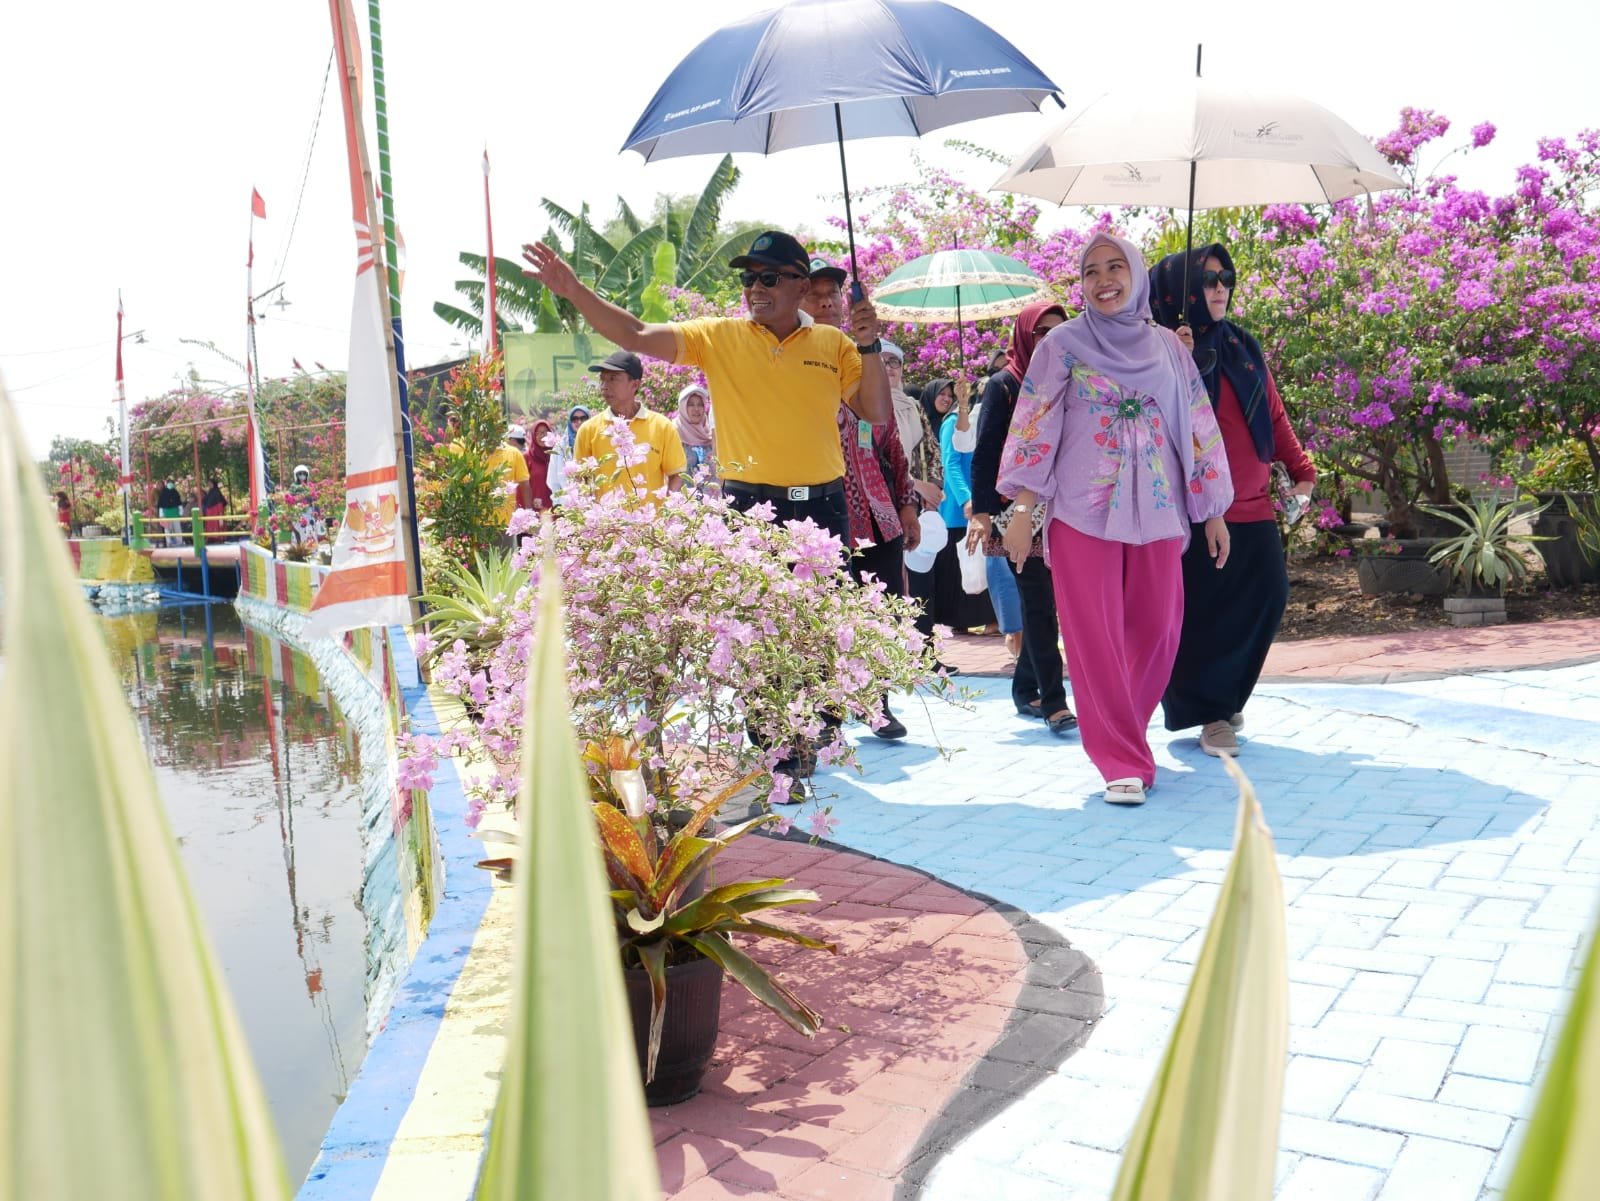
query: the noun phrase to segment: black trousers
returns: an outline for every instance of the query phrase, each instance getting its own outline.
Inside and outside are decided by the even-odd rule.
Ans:
[[[730,505],[741,513],[761,503],[772,504],[775,522],[809,518],[818,526],[827,530],[844,544],[848,543],[848,511],[843,490],[801,501],[793,501],[786,498],[762,498],[735,487],[725,489]],[[771,745],[771,739],[747,724],[747,734],[755,745],[765,748]],[[842,717],[835,713],[823,712],[823,722],[833,731],[843,725]]]
[[[1012,694],[1015,705],[1024,706],[1037,699],[1046,717],[1068,708],[1063,675],[1063,662],[1059,645],[1059,630],[1051,570],[1040,556],[1026,559],[1022,572],[1016,576],[1023,616],[1022,645],[1012,677]]]
[[[1217,570],[1207,550],[1203,525],[1193,525],[1190,545],[1183,556],[1184,612],[1180,643],[1172,674],[1162,701],[1166,729],[1176,731],[1228,718],[1244,709],[1258,680],[1288,600],[1288,578],[1282,543],[1275,520],[1229,524],[1230,552],[1225,568]]]
[[[761,503],[771,504],[774,509],[773,521],[780,522],[809,518],[818,526],[827,530],[843,543],[848,543],[848,512],[843,490],[801,501],[793,501],[786,498],[765,498],[757,496],[735,486],[724,488],[730,504],[737,511],[744,512]]]
[[[865,576],[870,574],[884,583],[888,596],[905,596],[905,572],[903,566],[903,537],[898,536],[885,542],[858,549],[849,559],[849,570],[856,581],[861,582]]]

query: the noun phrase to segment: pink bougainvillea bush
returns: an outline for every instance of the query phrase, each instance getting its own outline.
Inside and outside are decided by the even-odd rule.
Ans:
[[[934,674],[933,650],[913,626],[913,603],[888,595],[876,581],[859,584],[840,568],[840,543],[809,521],[779,523],[736,512],[717,494],[693,489],[664,496],[658,507],[622,489],[597,497],[597,467],[575,467],[548,532],[564,588],[573,725],[578,738],[587,745],[637,739],[651,807],[685,804],[753,771],[769,772],[792,746],[821,740],[818,757],[824,763],[853,763],[850,742],[824,739],[824,712],[877,725],[884,692],[924,686],[943,693],[948,681]],[[471,744],[493,767],[475,798],[478,804],[515,802],[527,665],[536,637],[536,593],[546,563],[539,551],[538,515],[521,509],[510,527],[522,538],[514,560],[528,569],[529,581],[478,641],[494,644],[491,652],[474,656],[463,641],[439,647],[424,636],[418,651],[433,662],[435,683],[463,698],[473,721]],[[433,740],[415,736],[404,743],[408,783],[425,781],[441,748]],[[795,785],[780,773],[761,776],[760,791],[785,793]],[[630,456],[628,426],[618,420],[610,431],[621,456]],[[765,747],[751,743],[749,729],[760,732]]]

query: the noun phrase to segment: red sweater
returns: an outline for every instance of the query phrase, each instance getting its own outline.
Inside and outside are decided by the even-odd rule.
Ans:
[[[1224,515],[1227,521],[1239,523],[1274,520],[1275,516],[1270,489],[1270,464],[1260,461],[1240,403],[1230,382],[1224,375],[1220,382],[1220,403],[1215,407],[1233,483],[1234,502]],[[1275,458],[1284,463],[1296,484],[1316,480],[1315,468],[1296,437],[1270,373],[1267,380],[1267,394],[1273,429]]]

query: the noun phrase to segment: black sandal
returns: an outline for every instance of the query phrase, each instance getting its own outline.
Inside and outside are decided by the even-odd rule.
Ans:
[[[1014,704],[1017,713],[1022,716],[1034,719],[1045,720],[1041,702],[1036,700],[1022,704]]]
[[[1078,727],[1078,719],[1068,708],[1057,715],[1045,718],[1048,727],[1051,732],[1058,735],[1067,733]]]

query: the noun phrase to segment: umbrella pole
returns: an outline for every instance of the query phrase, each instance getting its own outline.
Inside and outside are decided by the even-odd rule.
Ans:
[[[836,128],[843,186],[847,226],[847,235],[852,281],[852,300],[859,299],[861,295],[856,258],[856,252],[853,234],[853,220],[846,162],[841,106],[834,103]]]
[[[1185,246],[1183,295],[1180,325],[1186,325],[1189,299],[1190,269],[1190,262],[1192,255],[1192,240],[1197,168],[1196,160],[1190,159],[1190,166],[1188,204],[1188,215]],[[1200,79],[1202,72],[1203,44],[1196,44],[1196,77]]]
[[[1184,264],[1184,279],[1180,325],[1188,324],[1187,319],[1192,251],[1192,239],[1197,166],[1196,161],[1190,160],[1188,219],[1187,217]]]

